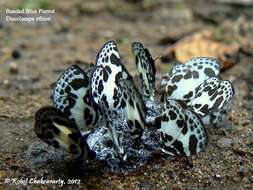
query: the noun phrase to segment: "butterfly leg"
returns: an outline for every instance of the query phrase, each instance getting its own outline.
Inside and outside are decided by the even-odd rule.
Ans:
[[[191,156],[187,156],[185,157],[187,165],[191,168],[193,167],[193,162]]]

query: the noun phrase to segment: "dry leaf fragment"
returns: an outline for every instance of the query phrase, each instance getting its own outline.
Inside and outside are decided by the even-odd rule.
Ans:
[[[167,49],[165,51],[163,58],[173,58],[180,62],[185,62],[193,57],[209,57],[218,58],[220,61],[222,65],[222,69],[226,69],[230,67],[235,64],[238,60],[239,50],[239,45],[230,45],[220,42],[216,41],[212,39],[213,35],[213,31],[202,31],[186,37],[179,41],[175,44]]]

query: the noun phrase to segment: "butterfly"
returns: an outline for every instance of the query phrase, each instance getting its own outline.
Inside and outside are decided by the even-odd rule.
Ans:
[[[155,76],[156,72],[155,63],[152,57],[147,48],[144,48],[143,44],[139,42],[135,42],[133,43],[132,44],[132,51],[135,58],[135,62],[138,70],[139,72],[139,76],[141,83],[142,93],[144,97],[153,99],[155,94]]]
[[[155,120],[160,120],[160,124],[158,124],[158,129],[157,131],[160,147],[163,152],[173,156],[177,156],[181,155],[188,157],[197,153],[203,150],[207,143],[207,137],[203,123],[199,116],[183,101],[185,97],[184,96],[180,96],[182,92],[176,92],[173,96],[167,96],[166,100],[163,103],[161,116]],[[142,88],[144,96],[149,97],[153,96],[155,91],[155,77],[156,69],[152,57],[149,53],[147,49],[145,49],[141,43],[136,42],[132,44],[133,53],[135,54],[136,64],[140,74],[140,78],[142,83]],[[181,74],[185,73],[190,76],[185,77],[186,79],[190,78],[191,80],[186,82],[186,84],[184,80],[180,85],[186,85],[183,89],[187,89],[187,82],[195,82],[196,87],[202,83],[198,81],[195,81],[197,77],[195,72],[190,70],[191,66],[195,69],[199,71],[198,76],[202,82],[206,79],[206,73],[211,76],[213,75],[212,71],[206,70],[202,67],[198,67],[198,61],[196,64],[194,59],[185,65],[177,65],[172,72],[177,74],[181,73]],[[215,61],[211,62],[211,60],[207,69],[215,68],[214,75],[218,73],[217,70],[219,70],[219,65]],[[199,91],[196,93],[200,93],[201,89],[199,87]],[[169,84],[166,85],[167,88],[169,88]],[[168,83],[171,81],[168,79]]]
[[[76,124],[71,121],[63,112],[56,108],[52,106],[41,107],[36,113],[35,116],[35,132],[38,138],[42,139],[46,143],[56,148],[60,148],[70,153],[74,159],[84,159],[88,160],[94,158],[95,154],[89,147],[81,134],[79,129]]]
[[[98,54],[96,60],[96,64],[93,72],[92,72],[90,84],[91,96],[106,118],[108,129],[111,133],[112,138],[117,149],[120,154],[124,157],[125,152],[119,137],[121,132],[117,130],[117,128],[113,126],[113,121],[111,120],[112,114],[116,112],[124,114],[127,121],[126,128],[127,126],[129,132],[132,139],[138,139],[141,137],[143,130],[145,126],[145,111],[143,102],[142,97],[134,83],[133,79],[126,69],[123,64],[121,64],[119,52],[116,44],[114,41],[110,41],[103,45]]]
[[[80,67],[76,65],[72,65],[62,73],[56,83],[53,94],[53,102],[54,106],[60,110],[81,129],[85,129],[90,128],[98,122],[100,118],[99,110],[98,110],[90,97],[89,87],[89,78],[88,73],[84,72]]]
[[[177,99],[186,102],[188,106],[192,108],[202,119],[205,124],[216,124],[223,116],[219,117],[219,114],[225,113],[229,107],[228,105],[231,101],[234,94],[234,90],[232,85],[229,81],[221,80],[219,74],[220,70],[220,66],[217,60],[215,59],[203,57],[199,57],[191,59],[184,64],[177,64],[173,66],[171,71],[163,77],[162,84],[165,88],[166,96],[171,99]]]
[[[56,148],[61,148],[66,151],[71,153],[74,158],[79,157],[87,157],[88,153],[92,152],[89,148],[87,144],[81,134],[80,130],[87,130],[98,122],[100,118],[99,110],[95,106],[90,98],[89,88],[88,90],[89,78],[88,73],[84,72],[80,67],[76,65],[72,65],[62,73],[56,83],[53,94],[53,102],[54,106],[49,106],[43,107],[36,112],[35,117],[35,132],[38,137],[48,144],[53,146]]]

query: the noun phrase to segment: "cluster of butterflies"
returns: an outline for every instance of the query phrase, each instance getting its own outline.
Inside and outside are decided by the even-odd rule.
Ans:
[[[159,149],[165,153],[174,156],[183,156],[188,157],[202,151],[205,147],[207,143],[207,136],[204,125],[216,125],[223,120],[230,107],[234,91],[230,82],[221,79],[219,75],[220,66],[216,59],[201,57],[194,58],[183,64],[175,64],[169,73],[165,74],[162,79],[162,85],[164,93],[160,101],[156,100],[156,80],[155,76],[156,72],[155,63],[149,52],[141,43],[137,42],[132,43],[132,49],[138,71],[141,84],[140,90],[136,86],[132,77],[121,62],[120,55],[115,41],[108,41],[100,50],[97,56],[95,65],[89,68],[84,71],[77,65],[70,66],[59,78],[56,84],[53,95],[53,106],[42,107],[35,113],[35,132],[38,137],[48,144],[57,148],[61,148],[70,153],[75,158],[84,158],[88,160],[96,156],[93,150],[87,143],[82,131],[99,126],[101,120],[105,121],[106,131],[107,135],[111,140],[115,153],[123,162],[127,162],[128,158],[127,149],[123,142],[124,134],[128,134],[133,146],[137,148],[142,142],[142,137],[144,129],[151,126],[156,128],[155,134],[159,142]],[[161,105],[160,112],[155,119],[155,122],[150,122],[146,119],[149,108],[146,104],[150,101],[157,104]],[[115,124],[114,118],[123,118],[125,122]]]

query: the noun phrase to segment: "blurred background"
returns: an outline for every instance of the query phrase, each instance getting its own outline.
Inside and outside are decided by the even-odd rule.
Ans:
[[[175,189],[199,187],[214,188],[251,188],[253,181],[253,128],[252,124],[253,88],[253,0],[247,0],[136,0],[74,0],[70,1],[42,0],[0,0],[1,15],[0,26],[0,128],[1,132],[0,145],[0,179],[17,176],[56,178],[60,176],[68,178],[73,175],[77,178],[81,178],[83,182],[80,187],[91,189],[107,188],[136,189]],[[228,117],[230,124],[223,128],[208,131],[210,135],[208,150],[194,160],[195,167],[190,170],[185,169],[180,161],[174,160],[167,161],[156,158],[150,161],[148,165],[137,172],[118,175],[110,172],[108,168],[98,172],[96,168],[84,171],[73,172],[72,166],[62,161],[62,154],[58,153],[44,145],[35,136],[33,129],[33,116],[36,110],[42,106],[51,104],[52,89],[60,73],[73,64],[83,67],[88,63],[94,63],[97,52],[106,41],[113,39],[117,41],[123,62],[137,79],[137,74],[131,50],[131,43],[135,41],[142,42],[150,51],[152,55],[156,60],[158,87],[162,74],[168,72],[173,62],[184,62],[193,57],[200,56],[216,57],[221,61],[223,76],[234,84],[237,95],[231,112]],[[50,14],[52,20],[48,22],[5,22],[5,9],[24,9],[33,9],[55,10],[55,14]]]

